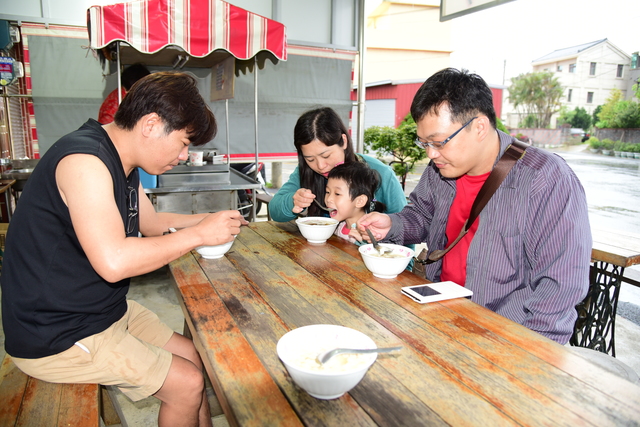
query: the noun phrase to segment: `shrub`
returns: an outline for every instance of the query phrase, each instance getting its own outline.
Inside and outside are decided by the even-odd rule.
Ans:
[[[499,118],[496,118],[496,128],[508,134],[509,132],[509,130],[507,128]]]
[[[365,129],[364,138],[364,146],[367,151],[375,153],[380,157],[391,155],[394,159],[389,163],[397,176],[401,178],[401,184],[404,190],[406,181],[407,174],[413,171],[417,162],[427,157],[427,151],[417,146],[414,142],[416,138],[416,125],[409,113],[398,128],[373,126]]]
[[[587,141],[587,143],[591,149],[597,150],[602,149],[603,144],[602,143],[598,138],[594,137],[590,137]]]
[[[613,150],[614,148],[614,141],[610,139],[603,139],[601,143],[602,145],[602,149],[605,150]]]

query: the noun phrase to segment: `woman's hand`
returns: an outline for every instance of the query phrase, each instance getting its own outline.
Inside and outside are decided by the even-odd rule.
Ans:
[[[296,191],[296,192],[293,196],[293,200],[294,206],[292,210],[293,213],[297,214],[301,212],[305,209],[308,208],[316,197],[309,189],[301,188]]]

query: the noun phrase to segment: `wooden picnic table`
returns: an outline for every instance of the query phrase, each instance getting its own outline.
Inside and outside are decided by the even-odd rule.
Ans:
[[[610,229],[592,228],[592,235],[593,241],[589,292],[585,299],[576,307],[578,311],[578,319],[571,341],[572,345],[591,348],[615,356],[615,324],[617,307],[621,285],[623,281],[639,287],[639,282],[624,277],[625,268],[635,265],[640,264],[640,235]]]
[[[231,425],[313,425],[336,426],[376,425],[397,426],[432,425],[592,425],[596,426],[637,424],[640,419],[640,388],[550,340],[464,298],[421,305],[402,295],[399,287],[424,283],[425,279],[406,271],[394,279],[376,279],[365,267],[355,245],[334,236],[324,244],[310,244],[302,237],[294,223],[256,222],[242,229],[230,251],[222,259],[206,260],[194,251],[169,264],[190,333],[201,355],[219,401]],[[337,400],[317,400],[299,388],[290,379],[276,352],[277,340],[289,330],[311,324],[338,324],[364,332],[380,346],[404,346],[398,354],[380,355],[360,384]]]

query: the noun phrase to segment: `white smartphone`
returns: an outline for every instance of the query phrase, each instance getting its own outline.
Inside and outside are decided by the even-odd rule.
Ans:
[[[420,304],[456,298],[472,296],[472,291],[451,281],[444,281],[446,282],[441,282],[405,287],[401,288],[402,293]]]

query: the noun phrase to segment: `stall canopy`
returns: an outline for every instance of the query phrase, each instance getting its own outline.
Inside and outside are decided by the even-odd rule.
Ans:
[[[150,65],[172,66],[176,68],[189,67],[210,67],[222,61],[231,55],[236,58],[236,73],[240,70],[251,70],[255,61],[261,69],[267,57],[274,63],[287,59],[286,36],[285,26],[278,22],[250,12],[221,0],[144,0],[103,6],[93,6],[88,9],[88,25],[91,48],[97,51],[105,60],[115,60],[114,54],[120,41],[120,61],[123,65],[141,62]]]

